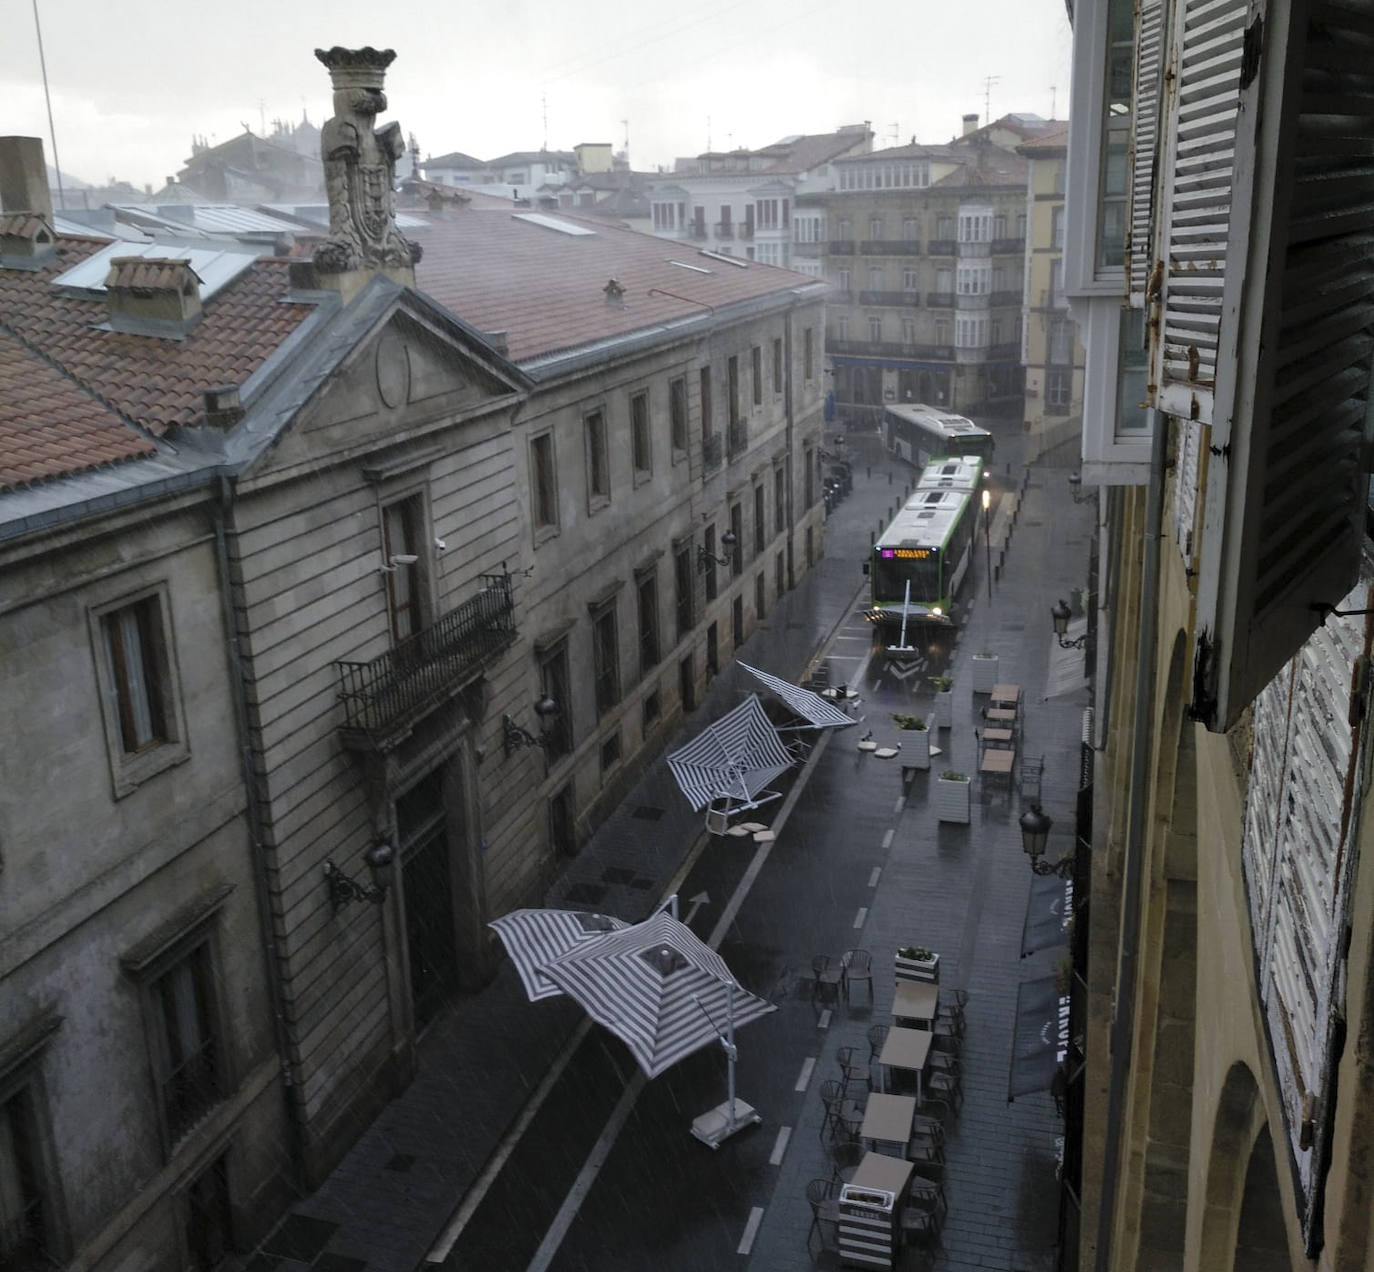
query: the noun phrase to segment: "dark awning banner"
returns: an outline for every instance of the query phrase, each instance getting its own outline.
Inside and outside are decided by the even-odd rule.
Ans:
[[[1051,976],[1021,983],[1018,989],[1017,1006],[1008,1094],[1008,1104],[1017,1096],[1048,1090],[1067,1052],[1069,1020],[1069,999],[1059,995],[1055,977]]]
[[[1073,881],[1052,874],[1033,876],[1023,930],[1021,957],[1026,957],[1038,951],[1067,945],[1069,940],[1068,925],[1072,911]]]

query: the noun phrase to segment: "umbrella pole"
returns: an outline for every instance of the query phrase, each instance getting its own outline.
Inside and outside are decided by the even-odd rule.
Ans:
[[[910,579],[908,578],[905,583],[902,621],[898,646],[887,646],[887,653],[891,654],[905,652],[913,652],[911,647],[907,645],[906,637],[910,600]]]
[[[737,1099],[735,1089],[735,1067],[737,1052],[734,1042],[734,985],[732,981],[727,990],[727,1032],[719,1038],[727,1057],[727,1101],[694,1119],[691,1130],[694,1136],[714,1149],[737,1131],[761,1122],[761,1116],[749,1103]]]

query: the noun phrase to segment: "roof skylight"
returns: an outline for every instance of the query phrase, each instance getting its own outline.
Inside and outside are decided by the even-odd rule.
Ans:
[[[595,236],[595,230],[540,213],[515,213],[512,218],[538,226],[572,236]]]

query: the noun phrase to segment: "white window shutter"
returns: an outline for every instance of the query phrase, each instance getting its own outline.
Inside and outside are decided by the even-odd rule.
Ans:
[[[1374,0],[1336,5],[1295,0],[1253,5],[1247,19],[1219,353],[1208,453],[1196,620],[1193,715],[1213,730],[1226,730],[1318,625],[1317,604],[1335,604],[1355,583],[1363,537],[1362,441],[1370,414],[1371,358],[1374,354],[1374,170],[1366,160],[1374,135]]]
[[[1138,0],[1130,157],[1131,179],[1125,278],[1127,293],[1133,307],[1141,308],[1153,263],[1153,224],[1160,109],[1159,93],[1163,46],[1164,0]]]
[[[1181,420],[1179,426],[1175,472],[1174,511],[1174,533],[1185,567],[1191,569],[1195,554],[1194,542],[1200,473],[1201,439],[1205,427],[1193,421]]]
[[[1154,377],[1157,405],[1170,414],[1210,422],[1226,259],[1242,55],[1247,15],[1247,0],[1176,0],[1172,47],[1173,78],[1168,134],[1170,163],[1162,197],[1162,276],[1148,280],[1147,291],[1161,294],[1163,336],[1157,343]]]

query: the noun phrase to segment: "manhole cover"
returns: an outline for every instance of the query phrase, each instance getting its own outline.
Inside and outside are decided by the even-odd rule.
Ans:
[[[663,816],[665,810],[659,807],[647,806],[637,806],[632,814],[633,818],[652,821],[656,821]]]

